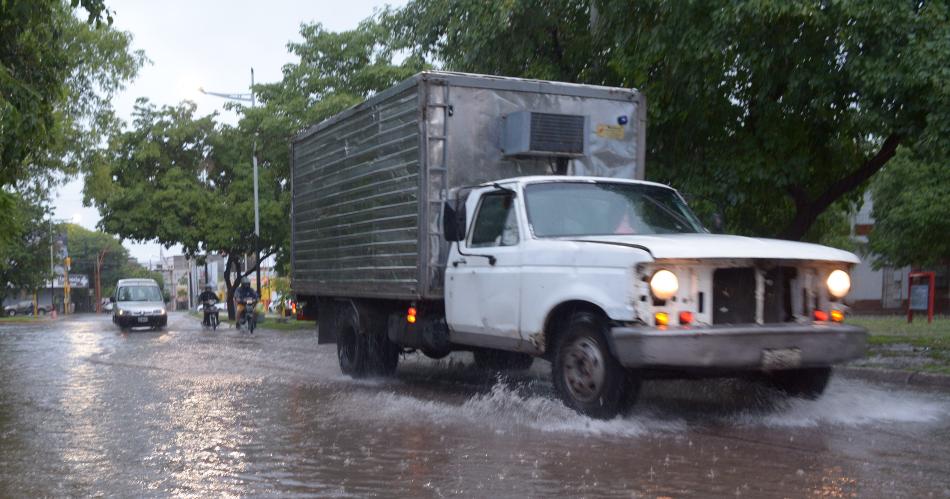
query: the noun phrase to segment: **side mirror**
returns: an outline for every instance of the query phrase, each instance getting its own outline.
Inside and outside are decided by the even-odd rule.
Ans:
[[[446,241],[453,242],[457,242],[464,239],[466,231],[466,216],[464,200],[446,201],[444,205],[442,220],[443,222],[443,235]]]

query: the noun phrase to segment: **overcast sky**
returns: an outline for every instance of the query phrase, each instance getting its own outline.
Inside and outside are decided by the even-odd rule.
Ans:
[[[254,68],[257,83],[280,80],[282,65],[293,61],[286,48],[288,41],[300,39],[298,32],[301,23],[319,22],[332,31],[350,29],[385,5],[402,5],[406,0],[350,0],[342,1],[320,0],[271,0],[266,2],[245,0],[169,0],[161,2],[141,0],[106,0],[107,6],[113,11],[115,28],[133,33],[133,48],[144,50],[151,63],[142,68],[140,74],[113,103],[120,117],[129,121],[137,97],[146,97],[156,105],[175,104],[183,100],[192,100],[197,104],[199,113],[221,112],[223,121],[234,123],[234,115],[223,110],[224,99],[200,94],[197,88],[226,93],[248,93],[250,82],[250,67]],[[57,218],[71,220],[93,230],[100,218],[97,209],[82,207],[82,182],[79,178],[60,189],[54,201]],[[159,244],[126,244],[131,254],[145,264],[157,261],[160,251]],[[165,256],[178,253],[177,248],[164,251]]]

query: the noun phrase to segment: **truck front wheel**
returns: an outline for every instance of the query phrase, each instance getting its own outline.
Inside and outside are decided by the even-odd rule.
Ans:
[[[610,353],[606,338],[607,330],[605,321],[599,316],[589,312],[577,312],[571,316],[564,331],[558,338],[553,367],[553,375],[556,392],[566,405],[589,417],[609,419],[625,412],[632,404],[639,390],[639,381],[626,371]]]

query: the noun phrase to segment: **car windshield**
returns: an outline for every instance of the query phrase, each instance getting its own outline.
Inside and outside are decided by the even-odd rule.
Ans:
[[[528,218],[532,232],[537,237],[693,233],[705,232],[701,224],[675,191],[661,186],[613,182],[553,182],[527,185],[525,195]]]
[[[117,301],[123,302],[128,301],[141,301],[158,302],[162,301],[162,297],[158,287],[156,286],[142,285],[134,286],[122,286],[117,292]]]

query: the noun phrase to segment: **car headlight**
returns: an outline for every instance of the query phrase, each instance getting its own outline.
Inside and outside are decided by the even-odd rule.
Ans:
[[[650,281],[650,287],[653,294],[658,300],[667,300],[673,297],[678,290],[678,279],[674,273],[665,269],[655,272]]]
[[[826,284],[830,293],[836,298],[842,298],[849,293],[851,285],[851,279],[847,272],[840,270],[835,270],[827,277]]]
[[[163,308],[162,308],[157,311],[159,315],[164,315],[166,314],[166,310]]]
[[[125,311],[122,309],[118,309],[118,315],[122,316],[123,315],[125,314]]]

